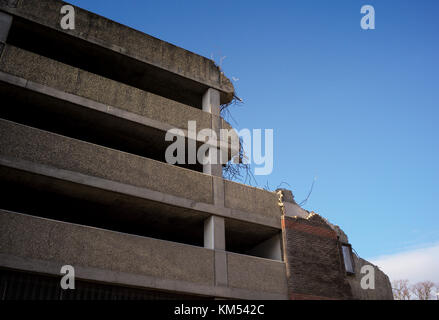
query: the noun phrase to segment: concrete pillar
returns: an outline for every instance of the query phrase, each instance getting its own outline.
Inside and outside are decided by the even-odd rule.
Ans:
[[[224,218],[216,216],[211,216],[205,220],[204,227],[204,246],[205,248],[221,250],[225,250],[225,225]]]
[[[6,13],[2,12],[0,12],[0,56],[2,52],[6,43],[7,38],[12,24],[12,16]]]
[[[204,229],[204,248],[214,249],[215,286],[228,286],[227,254],[225,251],[225,222],[223,217],[212,216],[205,220]],[[212,151],[214,148],[210,148],[207,156],[209,163],[203,166],[203,173],[208,174],[213,176],[213,188],[214,202],[215,206],[224,207],[224,183],[222,177],[222,166],[220,160],[220,155],[219,148],[217,148],[216,159]],[[211,114],[211,128],[216,134],[218,141],[220,138],[221,120],[220,113],[220,94],[218,90],[210,88],[203,94],[202,103],[202,110]]]
[[[227,286],[228,284],[227,254],[225,251],[225,225],[224,218],[215,216],[212,216],[205,220],[204,229],[204,248],[214,249],[215,286]]]
[[[211,129],[216,133],[218,140],[220,137],[221,122],[220,113],[220,95],[219,91],[215,89],[209,88],[203,96],[202,101],[202,110],[211,114]],[[222,177],[222,166],[220,162],[220,153],[218,149],[216,152],[213,151],[214,147],[209,149],[207,157],[209,162],[203,166],[203,173],[215,176]]]

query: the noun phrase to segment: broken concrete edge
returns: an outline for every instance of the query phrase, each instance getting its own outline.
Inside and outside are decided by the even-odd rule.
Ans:
[[[199,60],[203,61],[208,71],[203,77],[189,72],[185,72],[179,67],[175,65],[167,66],[163,63],[155,61],[149,56],[141,55],[141,51],[128,47],[136,44],[134,43],[123,42],[124,46],[109,42],[99,38],[99,34],[96,36],[90,35],[90,30],[83,32],[72,30],[64,30],[60,28],[58,20],[52,21],[51,17],[42,14],[47,12],[47,6],[54,7],[54,14],[58,17],[62,6],[71,4],[57,0],[46,1],[42,0],[28,0],[26,4],[33,9],[29,13],[29,8],[24,8],[23,1],[12,3],[0,1],[0,11],[29,20],[44,26],[89,42],[137,60],[163,70],[165,70],[179,76],[221,91],[221,104],[226,104],[231,102],[235,97],[235,92],[233,84],[224,74],[220,67],[211,59],[202,56],[127,26],[81,8],[72,5],[75,9],[75,14],[83,19],[93,19],[100,20],[98,24],[105,25],[113,25],[111,29],[115,28],[128,33],[133,37],[146,38],[155,44],[151,47],[164,46],[168,52],[176,52],[176,54],[190,64],[192,60]]]
[[[322,219],[324,223],[328,225],[331,229],[335,231],[341,242],[345,243],[349,243],[347,236],[341,228],[337,225],[332,224],[329,220],[318,214],[313,211],[309,211],[303,208],[298,204],[294,201],[294,196],[291,190],[285,189],[277,189],[276,192],[279,198],[279,206],[284,215],[298,218],[308,220],[315,218]]]

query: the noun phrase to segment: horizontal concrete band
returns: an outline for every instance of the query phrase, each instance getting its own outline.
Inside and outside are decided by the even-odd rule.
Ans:
[[[231,126],[219,116],[215,116],[196,108],[121,83],[65,64],[31,52],[7,44],[1,57],[0,64],[0,69],[3,81],[28,88],[31,90],[74,103],[84,107],[111,114],[111,115],[126,118],[137,123],[150,125],[165,132],[172,128],[182,129],[187,137],[188,121],[195,121],[197,133],[202,129],[211,128],[211,117],[219,117],[224,128],[230,130],[234,141],[238,141],[238,136]],[[239,142],[235,142],[237,146],[233,146],[232,154],[239,152]],[[10,78],[16,76],[18,79]],[[227,144],[223,143],[225,148]]]
[[[211,128],[211,117],[209,113],[157,95],[77,68],[19,48],[7,43],[0,61],[0,71],[16,76],[41,85],[98,102],[104,105],[114,107],[164,123],[177,128],[187,129],[188,121],[196,121],[198,129]]]
[[[142,115],[109,105],[104,104],[75,94],[69,93],[8,73],[2,71],[0,66],[0,82],[15,86],[65,102],[74,104],[86,109],[96,111],[116,117],[150,128],[156,129],[165,132],[176,127],[170,123],[163,122],[157,119],[154,114],[160,114],[168,112],[181,120],[186,119],[190,121],[186,113],[183,109],[177,108],[174,110],[166,110],[166,106],[159,106],[163,108],[162,112],[156,111],[151,117]],[[229,157],[239,152],[239,146],[235,146],[230,142],[220,141],[214,145],[197,138],[197,142],[205,143],[229,152]],[[222,119],[223,123],[223,127],[231,132],[234,137],[236,135],[235,141],[238,139],[236,132],[226,121]],[[189,107],[183,107],[194,110],[197,114],[201,113],[208,117],[208,123],[210,120],[210,115],[200,110]],[[192,138],[188,133],[186,121],[185,128],[180,128],[184,134],[184,138]],[[204,128],[197,123],[197,133]],[[195,118],[191,121],[197,121]]]
[[[2,165],[91,186],[177,206],[274,227],[280,229],[280,212],[277,206],[275,194],[229,181],[224,181],[225,206],[215,205],[213,201],[213,177],[197,172],[100,146],[11,122],[4,120],[0,120],[0,155]],[[272,201],[257,207],[264,197]]]
[[[61,266],[67,264],[74,266],[76,275],[80,279],[112,283],[117,284],[228,298],[249,299],[286,299],[285,263],[236,254],[227,253],[228,286],[214,286],[214,250],[160,240],[130,235],[41,218],[0,210],[0,267],[50,274],[59,275]]]
[[[0,119],[1,144],[0,149],[0,155],[26,160],[59,168],[124,183],[131,184],[138,187],[150,188],[157,191],[163,192],[197,201],[208,203],[213,203],[212,194],[212,180],[209,176],[190,170],[181,168],[157,161],[74,139]]]
[[[186,198],[180,197],[146,188],[142,188],[114,181],[67,170],[60,169],[53,167],[15,158],[0,156],[0,166],[11,168],[31,173],[74,183],[121,194],[183,208],[207,213],[220,216],[280,229],[280,220],[266,217],[243,211],[214,205],[202,202],[197,202]]]
[[[101,47],[171,73],[183,78],[217,89],[223,93],[222,103],[226,103],[233,99],[234,87],[213,61],[181,48],[110,20],[77,7],[75,7],[75,13],[76,21],[74,30],[63,30],[60,25],[61,16],[60,11],[65,2],[54,0],[27,0],[19,2],[17,7],[9,6],[7,1],[0,1],[0,9],[13,15],[24,18],[58,31],[72,37],[92,43]]]

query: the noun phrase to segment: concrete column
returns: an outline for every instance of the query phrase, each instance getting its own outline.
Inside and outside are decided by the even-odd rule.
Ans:
[[[214,249],[215,273],[215,286],[228,286],[227,254],[225,251],[225,222],[223,217],[212,216],[205,220],[204,231],[204,244],[205,248]],[[213,176],[213,186],[214,204],[220,207],[224,207],[224,183],[222,177],[222,166],[220,160],[220,150],[217,148],[215,159],[213,151],[213,147],[209,149],[208,155],[209,163],[203,166],[203,173],[208,174]],[[220,114],[220,94],[218,90],[210,88],[203,94],[202,103],[202,110],[211,114],[211,128],[216,134],[218,141],[220,140],[221,119]]]
[[[202,100],[202,107],[203,111],[210,113],[214,115],[219,116],[220,114],[220,94],[218,90],[211,88],[209,88],[204,94]]]
[[[221,250],[225,250],[225,227],[224,218],[216,216],[211,216],[205,220],[204,227],[204,246],[205,248]]]
[[[202,101],[202,110],[211,114],[211,128],[216,134],[219,141],[220,136],[221,123],[220,112],[220,95],[219,91],[215,89],[209,88],[203,96]],[[218,148],[216,152],[213,151],[213,147],[209,149],[207,157],[209,159],[209,163],[203,166],[203,172],[210,175],[222,177],[222,166],[220,163],[220,153]],[[216,157],[214,156],[216,153]]]
[[[0,12],[0,56],[5,46],[12,22],[12,16],[6,13],[2,12]]]
[[[225,251],[225,227],[224,218],[215,216],[212,216],[205,220],[204,229],[204,247],[214,250],[215,286],[227,286],[228,284],[227,254]]]

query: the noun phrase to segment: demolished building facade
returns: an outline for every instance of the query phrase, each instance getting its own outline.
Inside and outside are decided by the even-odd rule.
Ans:
[[[234,86],[211,60],[79,8],[75,7],[76,25],[72,31],[60,27],[61,9],[66,3],[56,0],[6,0],[0,2],[0,183],[4,192],[0,207],[0,299],[113,299],[126,298],[151,299],[393,299],[388,277],[375,266],[375,289],[361,288],[361,266],[370,264],[353,253],[347,237],[340,229],[316,214],[307,212],[295,203],[291,192],[287,190],[271,192],[223,179],[221,164],[175,166],[165,162],[166,132],[173,127],[187,132],[188,121],[196,121],[198,130],[208,128],[216,131],[232,127],[220,116],[220,107],[234,99]],[[59,285],[63,265],[73,265],[77,282],[75,290],[62,290]],[[229,141],[219,141],[218,148],[229,145]],[[231,148],[230,157],[238,151]]]

